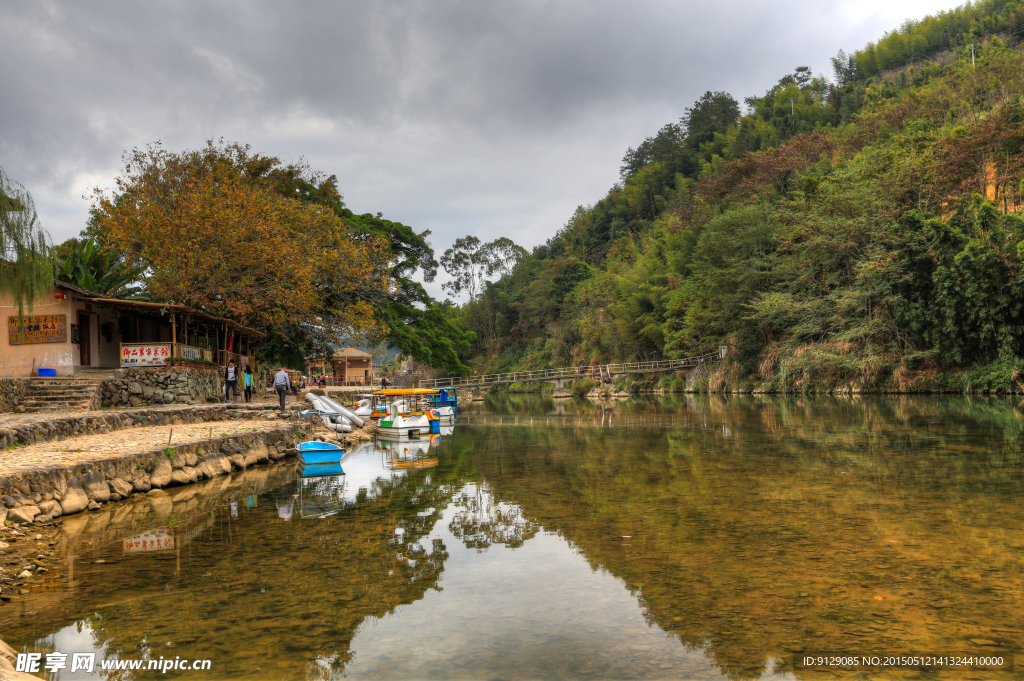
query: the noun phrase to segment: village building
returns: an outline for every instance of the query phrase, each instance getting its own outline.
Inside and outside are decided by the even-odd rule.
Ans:
[[[172,358],[203,360],[223,367],[231,359],[239,366],[257,367],[251,354],[265,334],[227,319],[212,316],[182,305],[113,298],[66,282],[55,282],[53,293],[37,301],[25,312],[23,324],[19,321],[18,310],[9,299],[0,299],[0,316],[7,324],[5,338],[0,344],[0,377],[27,377],[35,375],[68,376],[96,370],[165,366]]]
[[[328,385],[346,386],[371,385],[374,381],[376,370],[372,363],[373,355],[353,347],[336,348],[331,357],[317,357],[307,358],[307,375],[312,382],[317,382],[322,375]]]

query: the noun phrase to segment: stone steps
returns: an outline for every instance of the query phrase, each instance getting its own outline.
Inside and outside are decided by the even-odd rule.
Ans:
[[[33,388],[30,392],[34,395],[56,395],[73,394],[81,396],[94,393],[99,386],[88,386],[83,385],[79,386],[58,387],[49,386]]]
[[[25,412],[57,412],[94,409],[97,403],[102,377],[88,378],[78,377],[60,378],[35,378],[30,380],[20,406]]]

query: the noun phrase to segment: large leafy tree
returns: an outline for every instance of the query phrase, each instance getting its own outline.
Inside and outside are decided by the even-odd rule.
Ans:
[[[525,250],[506,237],[501,237],[491,242],[483,243],[475,236],[469,235],[456,240],[452,247],[446,250],[441,259],[442,266],[452,278],[441,287],[456,296],[464,292],[468,294],[470,301],[475,300],[484,289],[487,279],[496,276],[500,278],[510,275],[518,264],[527,254]]]
[[[473,335],[452,322],[449,314],[431,298],[417,278],[429,284],[436,278],[438,265],[429,242],[430,231],[417,232],[403,223],[384,219],[381,213],[356,214],[346,206],[334,175],[328,176],[312,169],[305,162],[283,165],[274,157],[252,157],[233,152],[232,164],[243,168],[246,176],[271,188],[280,195],[323,207],[335,213],[357,238],[376,240],[386,252],[386,262],[379,265],[391,282],[391,286],[365,288],[358,291],[334,292],[337,304],[358,301],[370,302],[376,323],[365,335],[368,343],[398,348],[404,354],[428,365],[453,373],[466,373],[470,370],[459,359],[468,354]],[[301,344],[302,333],[297,332],[271,343],[296,355]],[[230,152],[237,144],[226,148]]]
[[[300,253],[281,251],[277,261],[284,267],[303,268],[312,265],[316,273],[306,272],[316,290],[318,312],[312,316],[294,315],[280,319],[268,341],[268,354],[298,367],[306,354],[328,351],[329,344],[357,336],[372,344],[392,346],[426,364],[457,374],[469,371],[459,358],[467,354],[473,335],[459,328],[416,280],[417,275],[429,283],[436,276],[438,264],[427,241],[430,231],[418,232],[401,223],[383,219],[380,213],[357,215],[346,207],[335,176],[316,171],[303,161],[285,165],[277,158],[253,153],[247,145],[208,142],[203,149],[176,156],[188,157],[187,166],[234,186],[255,188],[276,205],[301,206],[304,215],[317,215],[317,222],[331,229],[314,231],[303,247],[319,253],[310,259]],[[326,325],[320,320],[336,318],[338,310],[358,311],[358,321],[352,318],[345,323]],[[121,243],[111,243],[104,229],[89,228],[106,249],[120,249]],[[280,233],[261,243],[259,250],[281,248],[273,245]],[[109,201],[112,208],[126,203],[127,191]],[[143,153],[160,156],[164,153],[157,146]],[[326,260],[339,259],[335,267]],[[331,244],[328,237],[344,242]]]
[[[688,146],[695,149],[699,148],[701,144],[711,142],[716,134],[723,134],[730,127],[735,125],[739,118],[739,106],[736,100],[728,93],[707,91],[692,107],[686,109],[681,121],[686,133],[686,141]]]
[[[459,239],[441,256],[441,263],[445,270],[451,277],[449,281],[442,284],[442,288],[455,296],[466,293],[471,301],[475,299],[482,289],[487,270],[486,251],[480,239],[472,235],[468,235]]]
[[[390,253],[390,267],[389,274],[394,286],[380,293],[374,301],[374,309],[379,323],[374,341],[396,348],[423,363],[456,374],[465,374],[469,371],[460,358],[468,355],[474,335],[454,323],[448,311],[430,297],[421,283],[415,280],[417,273],[428,284],[437,276],[438,263],[428,242],[429,230],[418,233],[408,226],[398,222],[385,220],[379,215],[356,215],[346,208],[341,208],[342,219],[356,231],[383,239]]]
[[[52,290],[54,272],[52,262],[49,257],[49,237],[39,222],[31,195],[23,186],[9,178],[4,170],[0,167],[0,294],[8,294],[18,308],[20,318],[26,309],[31,310],[34,301]]]
[[[366,332],[374,325],[373,292],[394,286],[386,274],[388,254],[380,239],[354,234],[334,212],[297,198],[286,198],[267,182],[257,181],[250,169],[266,161],[240,145],[216,146],[210,143],[205,149],[173,154],[156,145],[127,154],[124,173],[116,180],[120,200],[97,192],[98,226],[111,246],[122,251],[146,270],[146,286],[155,298],[191,305],[284,336],[300,330],[307,346],[322,347],[340,337]]]

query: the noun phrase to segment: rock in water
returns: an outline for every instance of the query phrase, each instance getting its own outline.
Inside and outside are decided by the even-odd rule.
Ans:
[[[35,506],[26,506],[8,510],[8,519],[15,523],[28,524],[33,522],[34,518],[40,514],[40,509]]]
[[[172,468],[170,462],[165,458],[161,458],[157,463],[153,471],[150,475],[150,483],[153,488],[160,488],[164,487],[170,483],[172,478]]]
[[[78,513],[86,509],[89,499],[84,490],[78,478],[70,478],[67,483],[67,490],[61,502],[62,515],[68,515]]]
[[[50,516],[51,518],[60,516],[63,513],[60,505],[56,500],[45,500],[38,505],[41,513]]]
[[[88,510],[92,511],[96,511],[100,509],[101,505],[94,500],[90,500],[87,506]]]
[[[133,489],[133,485],[123,479],[115,478],[109,484],[114,493],[119,494],[122,498],[126,498],[131,495]]]
[[[98,471],[94,470],[81,476],[81,482],[84,490],[89,499],[101,503],[109,501],[110,495],[110,488],[102,474]]]

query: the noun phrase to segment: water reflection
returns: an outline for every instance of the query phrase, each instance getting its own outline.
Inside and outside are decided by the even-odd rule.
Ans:
[[[433,440],[383,442],[350,449],[341,461],[342,473],[307,483],[295,465],[260,469],[68,520],[59,550],[68,564],[48,577],[49,588],[0,607],[0,629],[11,643],[52,652],[72,628],[109,655],[185,655],[215,660],[210,678],[719,678],[820,678],[820,672],[793,669],[793,655],[803,651],[980,652],[1023,647],[1024,565],[1022,421],[1014,401],[935,398],[866,399],[689,398],[599,403],[504,397],[462,411],[456,431]],[[128,552],[130,542],[168,530],[175,550]],[[288,499],[295,499],[291,521],[281,515]],[[906,678],[910,673],[894,672],[870,678]]]

